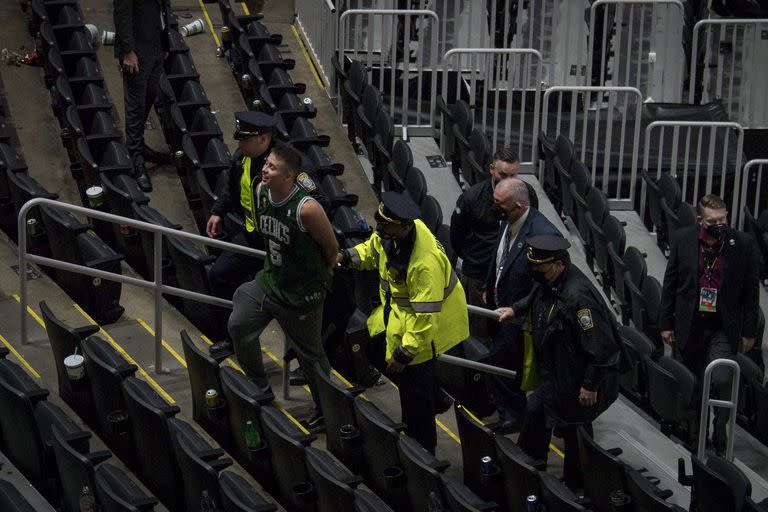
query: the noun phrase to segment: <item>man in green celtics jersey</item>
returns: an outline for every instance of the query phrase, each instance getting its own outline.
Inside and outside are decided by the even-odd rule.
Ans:
[[[255,279],[240,286],[233,296],[233,310],[229,320],[229,333],[233,340],[236,355],[245,373],[267,392],[270,388],[264,369],[259,338],[263,330],[272,319],[277,320],[296,353],[315,397],[316,413],[305,422],[310,429],[322,427],[322,414],[315,390],[314,364],[318,361],[323,371],[330,372],[330,366],[322,344],[321,333],[322,309],[326,291],[330,288],[333,268],[338,252],[338,245],[330,223],[322,207],[308,192],[297,178],[301,159],[296,151],[286,145],[274,145],[262,170],[262,179],[255,193],[255,214],[256,228],[263,238],[267,253],[264,268],[256,274]]]

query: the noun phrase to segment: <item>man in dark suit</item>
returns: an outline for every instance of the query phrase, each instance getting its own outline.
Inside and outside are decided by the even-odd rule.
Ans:
[[[506,178],[498,183],[493,192],[494,203],[504,214],[505,221],[500,228],[487,277],[485,297],[489,308],[493,309],[514,303],[529,294],[532,284],[526,256],[527,250],[526,239],[532,236],[549,234],[561,236],[556,227],[542,214],[531,206],[526,184],[518,178]],[[490,375],[488,382],[492,399],[499,413],[499,420],[504,428],[512,428],[520,421],[520,415],[526,404],[525,392],[521,390],[519,381]],[[523,358],[523,333],[520,325],[506,323],[500,325],[492,339],[491,348],[492,364],[517,371],[522,376]]]
[[[144,142],[144,128],[148,115],[157,95],[159,79],[169,48],[170,0],[114,0],[113,14],[116,33],[115,46],[115,55],[123,72],[125,115],[125,130],[126,144],[132,160],[135,178],[143,191],[148,192],[152,190],[151,181],[146,171],[145,161],[164,164],[171,162],[171,156],[150,149]]]
[[[724,201],[716,195],[705,195],[698,204],[698,225],[682,229],[677,233],[671,251],[664,279],[660,319],[661,337],[665,343],[672,345],[674,356],[685,364],[697,377],[702,378],[706,366],[715,359],[733,357],[736,353],[749,351],[754,344],[757,331],[759,304],[759,282],[756,250],[749,235],[728,228],[727,210]],[[727,414],[720,408],[716,408],[713,441],[716,450],[721,451],[725,448]],[[712,383],[715,397],[729,397],[730,371],[722,368],[712,374]]]

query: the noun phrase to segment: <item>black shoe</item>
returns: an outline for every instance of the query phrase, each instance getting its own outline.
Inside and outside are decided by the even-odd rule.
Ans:
[[[142,149],[143,156],[146,161],[157,164],[162,165],[170,165],[173,161],[173,156],[169,153],[163,153],[155,150],[146,145],[144,145]]]
[[[135,179],[139,187],[142,192],[152,192],[152,184],[149,176],[144,165],[140,164],[135,167],[134,171]]]
[[[212,358],[219,362],[234,354],[233,346],[231,341],[228,340],[215,343],[209,347],[209,353]]]
[[[367,374],[360,380],[359,385],[365,388],[367,388],[379,385],[384,382],[381,373],[377,369],[372,366],[369,366]]]
[[[306,429],[312,433],[317,433],[323,431],[325,427],[324,417],[322,413],[323,412],[315,411],[315,413],[309,418],[301,422]]]
[[[289,385],[294,386],[303,386],[307,384],[307,380],[302,368],[298,368],[290,372],[289,377]]]

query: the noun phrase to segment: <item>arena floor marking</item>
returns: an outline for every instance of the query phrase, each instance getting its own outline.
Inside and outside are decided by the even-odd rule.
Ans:
[[[163,339],[161,339],[163,347],[181,364],[186,368],[187,366],[186,362],[180,354]],[[140,318],[135,319],[151,336],[155,337],[155,332],[145,321]]]

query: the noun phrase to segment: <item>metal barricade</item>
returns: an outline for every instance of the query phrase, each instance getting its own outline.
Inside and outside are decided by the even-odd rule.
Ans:
[[[307,50],[312,58],[319,73],[323,80],[327,84],[329,96],[334,97],[336,93],[336,82],[334,78],[334,71],[331,59],[336,49],[338,28],[338,16],[336,8],[332,0],[295,0],[296,18],[296,24],[303,35]]]
[[[266,258],[266,252],[158,225],[45,198],[32,198],[20,208],[17,221],[18,231],[19,269],[19,290],[21,345],[28,345],[28,297],[26,268],[28,262],[66,271],[154,290],[155,371],[162,374],[163,322],[162,299],[163,294],[171,295],[223,307],[232,308],[232,301],[167,285],[162,280],[163,243],[161,237],[166,236],[188,240],[260,258]],[[154,233],[153,276],[156,278],[152,281],[91,268],[85,266],[27,253],[27,213],[38,205],[43,205],[100,220]],[[441,355],[439,359],[447,363],[492,373],[512,378],[516,378],[516,372],[510,370],[452,356]],[[468,305],[468,311],[498,320],[500,314],[494,311]],[[286,364],[283,369],[284,397],[288,397],[288,377]]]
[[[639,158],[642,99],[640,91],[632,87],[584,87],[558,86],[546,90],[543,97],[542,131],[551,137],[564,133],[574,144],[577,158],[583,162],[591,173],[592,185],[600,188],[606,195],[613,209],[631,209],[634,201],[637,178],[637,167]],[[550,130],[550,118],[554,114],[555,130]],[[543,182],[543,168],[538,179]],[[554,106],[555,112],[549,112]]]
[[[737,362],[733,360],[720,358],[708,363],[704,373],[700,416],[699,421],[699,434],[697,450],[697,455],[700,460],[704,461],[707,435],[708,430],[707,426],[708,410],[710,406],[729,409],[728,432],[727,440],[726,457],[729,461],[733,461],[733,452],[740,380],[740,368]],[[710,398],[710,393],[712,373],[718,367],[724,367],[732,369],[731,400],[715,399]]]
[[[535,169],[538,152],[536,142],[539,130],[542,64],[540,51],[532,49],[455,48],[446,52],[443,58],[442,97],[463,97],[462,91],[466,86],[470,106],[475,114],[475,126],[479,125],[490,138],[493,152],[499,145],[516,147],[523,170]],[[461,66],[462,60],[469,65]],[[517,136],[512,140],[513,133]]]
[[[590,6],[589,21],[589,43],[585,85],[606,85],[635,87],[642,92],[644,98],[649,97],[658,102],[681,102],[685,63],[685,57],[681,27],[684,22],[683,3],[679,0],[597,0]]]
[[[742,231],[744,228],[745,214],[744,210],[749,208],[753,217],[757,219],[759,215],[764,209],[768,207],[768,179],[764,180],[763,175],[768,168],[768,159],[754,159],[747,162],[743,169],[741,183],[741,194],[738,206],[738,211],[733,211],[731,216],[738,216],[739,220],[738,227]],[[751,171],[755,171],[753,176]],[[752,204],[751,210],[750,203]]]
[[[655,174],[657,179],[664,170],[681,181],[682,199],[695,205],[703,194],[717,193],[727,204],[730,198],[729,211],[738,212],[744,131],[742,126],[734,122],[676,121],[654,121],[647,126],[645,131],[643,169],[651,175]],[[646,186],[644,182],[642,190],[640,216],[644,219]],[[735,226],[738,215],[732,215],[731,224]],[[655,159],[655,167],[651,161],[652,154]]]
[[[432,10],[372,10],[353,9],[345,12],[340,16],[338,44],[340,59],[346,57],[361,61],[368,70],[368,79],[384,96],[383,108],[387,109],[395,125],[416,136],[434,136],[436,109],[437,77],[439,72],[438,33],[435,29],[439,24],[438,15]],[[341,115],[341,106],[339,97],[339,115]]]
[[[689,93],[689,103],[696,103],[699,98],[701,103],[719,100],[724,102],[730,120],[737,122],[746,128],[768,128],[768,91],[765,86],[768,81],[768,68],[764,65],[768,58],[768,19],[709,19],[700,21],[694,26],[690,69],[691,85]]]

